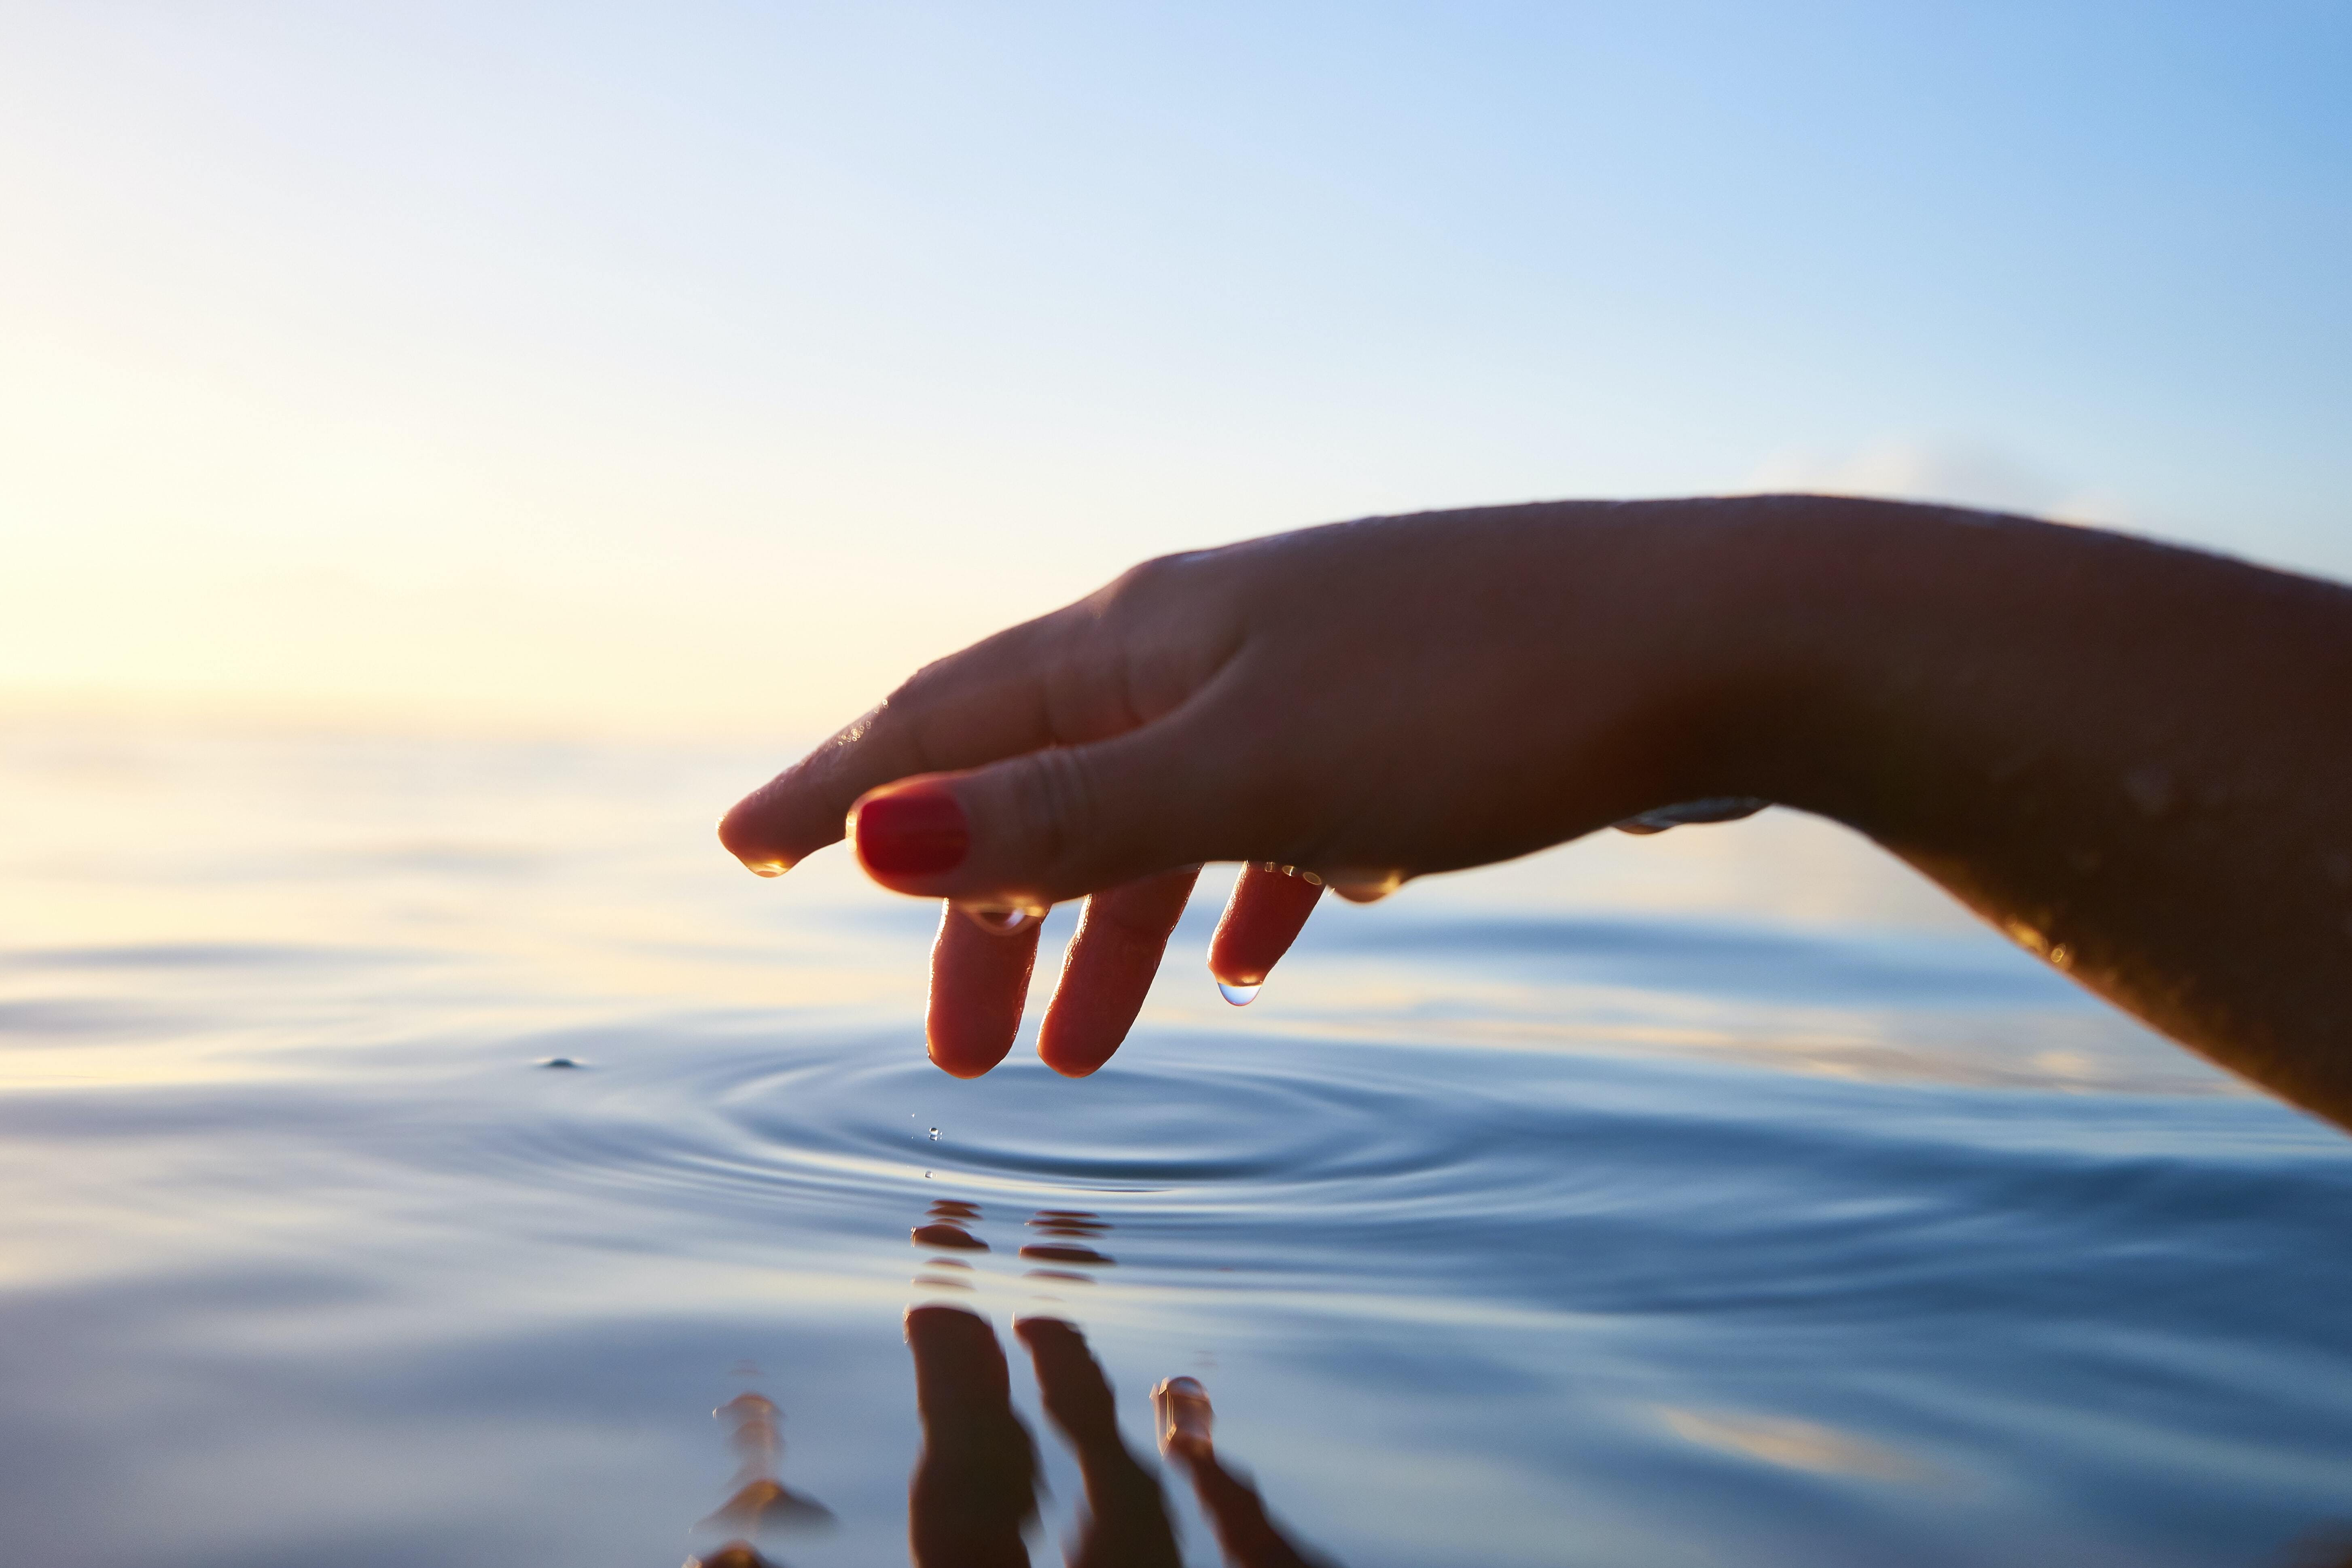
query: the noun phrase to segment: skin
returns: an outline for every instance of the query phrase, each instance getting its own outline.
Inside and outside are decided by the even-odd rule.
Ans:
[[[730,810],[720,837],[745,862],[774,871],[839,838],[870,804],[905,792],[950,795],[969,822],[969,851],[949,870],[871,873],[895,891],[990,907],[1090,900],[1041,1035],[1041,1055],[1065,1073],[1094,1071],[1123,1038],[1201,862],[1251,861],[1211,959],[1221,979],[1262,980],[1322,889],[1265,866],[1310,869],[1342,897],[1374,898],[1412,877],[1512,858],[1679,801],[1759,796],[1834,818],[1870,837],[2077,982],[2291,1102],[2352,1127],[2352,589],[2111,533],[1951,509],[1795,496],[1626,503],[1557,503],[1364,520],[1145,563],[1092,596],[924,668],[878,708]],[[931,1055],[951,1073],[983,1072],[1009,1049],[1036,942],[950,915],[934,953]]]

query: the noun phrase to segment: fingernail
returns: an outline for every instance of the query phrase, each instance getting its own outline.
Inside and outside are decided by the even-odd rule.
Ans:
[[[963,862],[971,844],[968,819],[959,802],[944,789],[921,786],[866,799],[856,809],[853,828],[856,855],[868,871],[885,875],[924,876],[950,871]]]

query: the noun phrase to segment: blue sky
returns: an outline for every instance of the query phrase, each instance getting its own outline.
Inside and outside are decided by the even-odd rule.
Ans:
[[[20,697],[101,696],[802,731],[848,717],[913,663],[1066,599],[1142,555],[1341,516],[1475,501],[1805,485],[1945,496],[2111,521],[2344,576],[2352,560],[2352,6],[1859,5],[134,5],[8,6],[0,79],[0,525],[23,569],[0,579],[0,685]]]

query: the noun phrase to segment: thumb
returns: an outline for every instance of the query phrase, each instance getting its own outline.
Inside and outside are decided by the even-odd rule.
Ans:
[[[1211,856],[1224,822],[1226,801],[1187,724],[1166,721],[1100,742],[1041,750],[978,769],[900,779],[861,796],[850,813],[849,833],[861,865],[874,879],[897,891],[1004,908],[1041,908]]]

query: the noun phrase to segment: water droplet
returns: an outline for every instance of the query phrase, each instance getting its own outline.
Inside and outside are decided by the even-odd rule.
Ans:
[[[1019,933],[1041,921],[1046,911],[1044,906],[1005,906],[959,904],[957,908],[981,928],[993,934],[1007,935]]]
[[[562,1057],[555,1057],[544,1060],[538,1064],[541,1068],[561,1069],[577,1069],[580,1064],[572,1058]]]
[[[939,1142],[941,1138],[941,1131],[937,1126],[929,1129],[929,1136],[931,1142]]]
[[[1335,868],[1325,872],[1326,884],[1340,897],[1353,902],[1369,903],[1389,896],[1402,887],[1405,879],[1402,871]]]
[[[747,860],[743,862],[747,869],[758,876],[770,879],[780,877],[791,868],[791,863],[781,859]]]
[[[1261,986],[1256,984],[1245,985],[1235,984],[1220,980],[1217,984],[1217,989],[1225,1001],[1234,1006],[1244,1006],[1249,1005],[1259,993]]]

